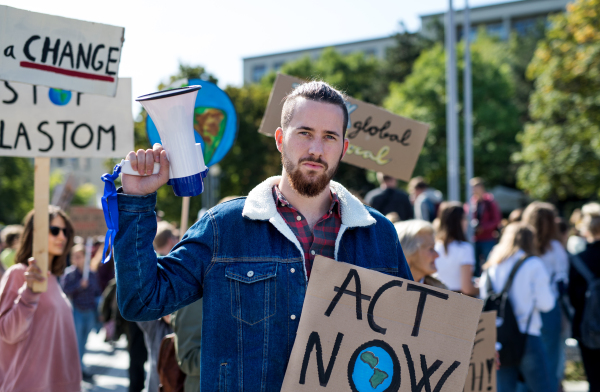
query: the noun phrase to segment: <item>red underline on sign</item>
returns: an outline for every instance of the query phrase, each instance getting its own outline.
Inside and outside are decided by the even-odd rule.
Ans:
[[[25,61],[21,61],[20,64],[21,67],[35,69],[43,71],[51,72],[73,77],[95,80],[110,82],[114,82],[115,81],[114,77],[81,72],[71,70],[67,70],[52,66],[34,63]]]

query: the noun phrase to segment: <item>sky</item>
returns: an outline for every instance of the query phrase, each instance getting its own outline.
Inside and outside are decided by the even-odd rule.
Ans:
[[[126,28],[118,77],[132,77],[132,96],[135,97],[156,91],[158,84],[177,72],[179,63],[202,66],[219,79],[219,86],[242,85],[242,58],[253,56],[389,36],[399,31],[401,21],[410,32],[420,29],[419,16],[448,10],[448,0],[305,0],[296,2],[277,0],[232,1],[228,0],[210,1],[104,0],[100,2],[60,0],[0,0],[0,4],[27,10],[117,26]],[[469,0],[470,7],[507,2],[511,0]],[[463,9],[465,0],[454,0],[454,9]],[[140,105],[133,102],[132,113],[139,113]]]

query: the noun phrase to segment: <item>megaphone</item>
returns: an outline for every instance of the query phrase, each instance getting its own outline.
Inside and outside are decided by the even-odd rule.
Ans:
[[[205,164],[201,144],[195,142],[193,123],[193,115],[197,93],[202,87],[198,85],[194,85],[140,96],[136,100],[144,107],[156,126],[163,146],[167,153],[170,165],[169,182],[176,196],[197,196],[203,192],[203,178],[207,176],[208,169]],[[133,170],[129,161],[121,160],[121,173],[140,176],[139,172]],[[153,174],[159,173],[160,163],[154,163]]]

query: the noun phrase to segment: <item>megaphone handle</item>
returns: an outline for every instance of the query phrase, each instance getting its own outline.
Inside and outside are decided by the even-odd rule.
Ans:
[[[141,176],[140,175],[138,171],[134,171],[131,166],[131,162],[127,160],[122,160],[120,164],[121,168],[121,173],[131,175]],[[154,162],[154,165],[152,174],[156,174],[159,173],[160,169],[160,163]]]

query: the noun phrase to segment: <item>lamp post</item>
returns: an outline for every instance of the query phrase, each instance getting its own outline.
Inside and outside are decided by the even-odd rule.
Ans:
[[[471,243],[473,240],[473,233],[474,227],[470,224],[472,212],[471,200],[472,190],[470,184],[470,179],[474,177],[473,168],[473,149],[472,136],[473,132],[472,117],[472,80],[471,65],[470,42],[470,13],[468,0],[465,0],[464,19],[464,30],[463,28],[465,42],[464,63],[464,106],[465,128],[465,169],[466,185],[465,196],[468,207],[468,219],[469,223],[468,227],[467,238]]]
[[[456,41],[455,35],[456,31],[454,19],[453,1],[449,0],[449,9],[446,16],[446,23],[445,27],[446,39],[446,97],[447,145],[447,170],[448,192],[448,200],[455,201],[460,201],[459,176],[459,167],[458,124],[457,107],[458,101],[457,82],[456,59],[455,45]]]

